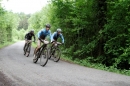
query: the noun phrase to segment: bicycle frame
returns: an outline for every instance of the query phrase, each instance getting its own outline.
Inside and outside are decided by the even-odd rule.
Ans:
[[[52,59],[56,62],[58,62],[60,58],[61,52],[59,48],[59,44],[60,45],[62,44],[59,42],[54,42],[54,43],[51,49],[50,50],[50,54],[49,59],[53,56],[54,59]],[[58,52],[58,56],[57,57],[56,52]]]
[[[50,43],[44,40],[41,40],[42,44],[43,43],[41,47],[38,49],[40,52],[41,53],[46,46],[47,48],[47,44]],[[42,50],[41,51],[41,49],[42,49]]]
[[[48,44],[43,44],[38,50],[41,54],[42,52],[47,45]],[[40,57],[41,56],[37,57],[40,58]]]
[[[27,47],[28,45],[28,48],[32,46],[31,45],[32,40],[28,40],[26,44]]]
[[[25,44],[24,51],[24,55],[26,55],[28,57],[30,53],[31,43],[32,41],[31,40],[27,40],[27,43]]]
[[[59,42],[54,42],[53,46],[51,47],[54,49],[55,49],[59,48],[60,47],[58,46],[62,44]]]
[[[48,60],[48,53],[47,44],[50,42],[45,42],[44,40],[40,42],[44,42],[44,44],[42,44],[42,46],[36,51],[35,55],[35,59],[33,59],[33,62],[36,63],[40,57],[40,64],[41,66],[45,66],[47,64]],[[34,52],[35,52],[35,51],[34,50]]]

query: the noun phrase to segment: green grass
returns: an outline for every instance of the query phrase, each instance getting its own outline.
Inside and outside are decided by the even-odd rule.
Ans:
[[[37,45],[37,43],[32,42],[32,46],[34,49]]]
[[[87,67],[92,68],[98,69],[110,72],[112,72],[125,75],[130,76],[130,70],[122,70],[112,67],[114,66],[106,67],[105,65],[98,63],[91,63],[85,59],[83,60],[76,59],[74,60],[73,61],[71,57],[67,57],[64,55],[62,55],[61,58],[61,60],[67,61],[67,62],[76,64]]]
[[[7,46],[12,44],[16,42],[17,41],[13,41],[11,42],[7,42],[3,44],[0,44],[0,49]]]
[[[0,49],[4,47],[8,46],[15,43],[19,41],[22,41],[20,40],[15,39],[11,42],[7,42],[2,44],[0,44]]]

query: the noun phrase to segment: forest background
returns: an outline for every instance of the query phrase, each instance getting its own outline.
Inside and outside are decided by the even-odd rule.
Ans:
[[[14,13],[10,11],[5,10],[0,3],[0,47],[4,47],[3,46],[8,44],[11,42],[15,42],[18,40],[24,40],[24,36],[27,32],[33,28],[35,30],[35,34],[37,37],[37,32],[43,28],[44,28],[46,23],[50,23],[52,27],[51,28],[51,32],[55,32],[57,28],[61,28],[63,32],[61,33],[63,34],[65,39],[65,43],[62,47],[63,56],[62,57],[63,59],[71,61],[84,66],[91,67],[123,74],[128,75],[130,75],[130,0],[50,0],[51,3],[42,8],[41,10],[33,14],[18,13]]]

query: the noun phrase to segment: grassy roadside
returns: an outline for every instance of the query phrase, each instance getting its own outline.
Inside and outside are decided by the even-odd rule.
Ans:
[[[17,42],[19,41],[17,40],[18,41],[7,42],[3,44],[0,44],[0,49],[4,47],[8,46]]]
[[[120,74],[121,74],[125,75],[130,76],[130,70],[122,70],[112,67],[114,66],[108,67],[105,66],[105,65],[98,63],[100,64],[96,63],[91,63],[85,59],[86,60],[80,60],[78,59],[72,60],[71,57],[67,57],[64,55],[61,56],[61,60],[62,60],[66,61],[70,63],[76,64],[87,67],[92,68],[98,69],[106,71],[115,73]]]

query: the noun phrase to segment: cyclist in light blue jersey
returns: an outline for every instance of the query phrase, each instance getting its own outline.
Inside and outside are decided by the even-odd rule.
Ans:
[[[45,45],[46,43],[45,42],[47,42],[50,43],[47,41],[45,41],[45,38],[49,35],[51,40],[51,33],[50,28],[51,28],[50,24],[46,24],[45,27],[47,28],[44,28],[38,32],[38,40],[36,50],[34,51],[34,55],[35,54],[37,50],[41,47],[41,41],[43,41],[44,40]]]
[[[58,28],[56,32],[54,32],[51,36],[51,42],[53,42],[57,41],[58,38],[61,38],[62,39],[62,43],[64,43],[64,38],[61,32],[63,31],[59,28]]]
[[[62,45],[64,42],[64,38],[61,32],[63,31],[59,28],[58,28],[56,32],[54,32],[51,36],[51,41],[52,45],[50,49],[50,54],[52,51],[52,49],[55,43],[57,43],[58,38],[61,38],[62,40]]]

